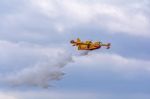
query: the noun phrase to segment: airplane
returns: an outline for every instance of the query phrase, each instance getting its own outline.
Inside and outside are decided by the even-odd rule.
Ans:
[[[81,41],[78,37],[76,41],[72,40],[69,42],[73,45],[71,46],[77,46],[78,50],[95,50],[101,48],[103,46],[105,46],[107,50],[108,49],[109,49],[111,45],[111,43],[104,44],[101,42],[93,42],[88,40],[84,42],[82,41]]]

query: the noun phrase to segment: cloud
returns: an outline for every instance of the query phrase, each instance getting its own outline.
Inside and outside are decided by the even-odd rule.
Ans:
[[[60,36],[64,37],[69,36],[70,33],[75,32],[79,30],[79,28],[85,27],[95,27],[102,30],[107,31],[112,34],[121,33],[129,35],[144,37],[150,37],[149,32],[150,21],[149,18],[149,1],[145,0],[143,1],[135,0],[129,3],[128,4],[126,0],[121,1],[117,0],[109,1],[99,0],[101,1],[89,1],[85,0],[81,1],[77,0],[62,0],[64,1],[56,0],[57,1],[49,0],[31,0],[23,1],[13,0],[16,2],[8,3],[8,0],[5,2],[1,1],[1,5],[4,10],[0,11],[2,15],[1,14],[0,21],[1,19],[0,28],[1,26],[0,31],[1,36],[0,39],[7,40],[20,41],[35,42],[37,43],[42,42],[47,43],[51,43],[51,41],[54,41]],[[20,4],[20,6],[16,6],[14,5],[18,5],[18,1]],[[7,9],[9,5],[11,9]],[[61,38],[59,40],[63,41]],[[88,31],[83,31],[86,32]]]
[[[107,30],[112,33],[124,33],[126,34],[139,36],[146,37],[150,37],[149,32],[149,28],[150,24],[149,15],[147,11],[146,10],[150,8],[148,6],[149,2],[143,1],[144,2],[136,1],[136,0],[128,4],[124,3],[127,1],[122,2],[118,1],[112,1],[111,3],[106,1],[107,2],[102,1],[96,2],[90,2],[74,0],[68,1],[69,0],[59,1],[54,1],[56,2],[45,0],[43,1],[39,0],[40,3],[36,3],[36,1],[33,1],[33,4],[36,4],[38,8],[40,8],[44,13],[46,16],[50,16],[55,15],[54,19],[55,18],[56,19],[61,17],[62,20],[65,20],[65,24],[64,22],[60,20],[60,21],[64,26],[65,27],[72,26],[73,29],[73,27],[77,27],[80,25],[89,25],[93,24],[96,26],[105,30]]]
[[[63,49],[57,48],[52,48],[41,46],[25,43],[14,43],[6,41],[0,41],[0,47],[1,57],[0,55],[1,62],[0,60],[1,67],[0,67],[3,72],[1,72],[1,76],[5,76],[5,78],[0,80],[3,82],[7,83],[11,85],[24,85],[35,86],[48,87],[51,82],[58,80],[60,80],[64,74],[62,71],[62,68],[66,65],[72,61],[72,56]]]
[[[106,99],[121,99],[119,98],[125,99],[129,98],[144,99],[142,98],[146,99],[149,99],[150,95],[148,94],[143,94],[139,93],[133,94],[127,93],[129,94],[123,93],[124,94],[110,93],[101,92],[97,93],[95,92],[79,91],[62,91],[64,92],[60,91],[25,91],[27,92],[19,91],[15,91],[15,92],[10,91],[6,93],[2,92],[0,92],[0,97],[3,97],[0,99],[34,99],[32,98],[44,99],[42,98],[47,99],[51,98],[54,99],[77,99],[75,98],[82,99],[84,98],[89,99],[97,99],[101,98]]]
[[[93,90],[92,88],[110,91],[109,87],[115,92],[122,90],[126,90],[127,93],[131,90],[137,93],[140,88],[142,92],[148,92],[149,90],[147,82],[149,82],[148,75],[149,77],[150,64],[149,60],[147,43],[149,40],[147,39],[141,42],[137,40],[137,36],[142,39],[149,38],[150,36],[149,32],[150,30],[149,7],[150,3],[149,0],[134,0],[130,1],[122,0],[95,0],[91,1],[87,0],[62,0],[64,1],[56,0],[22,0],[24,1],[15,0],[11,1],[9,0],[0,1],[1,8],[0,25],[0,70],[0,77],[3,78],[0,83],[20,86],[36,86],[47,87],[53,84],[53,82],[62,78],[64,74],[63,67],[72,61],[72,56],[62,48],[55,47],[58,45],[62,45],[57,43],[64,43],[66,39],[74,38],[74,35],[87,39],[87,37],[94,39],[96,38],[101,39],[95,34],[88,34],[91,32],[103,32],[109,33],[108,37],[113,41],[117,40],[113,44],[115,48],[111,49],[113,53],[89,53],[89,55],[83,56],[74,56],[75,61],[70,68],[72,72],[76,76],[71,76],[68,82],[66,80],[62,81],[64,89],[70,88],[69,92],[64,93],[60,92],[48,92],[44,94],[45,92],[37,94],[37,93],[27,93],[27,96],[19,93],[19,99],[22,99],[24,95],[29,99],[37,98],[41,97],[58,99],[61,98],[77,98],[81,99],[86,98],[98,99],[101,98],[105,99],[112,98],[116,99],[118,95],[104,94],[106,95],[97,96],[101,92],[90,94],[90,92],[81,93],[75,92],[70,92],[71,88],[69,85],[73,82],[72,86],[80,90],[79,86],[83,89]],[[128,96],[125,98],[138,98],[143,97],[149,99],[149,95],[137,95],[121,95],[119,99],[125,96]],[[9,96],[16,99],[16,96],[9,94],[1,93],[0,96],[5,99]],[[130,81],[123,78],[126,74],[128,77],[137,76]],[[123,40],[118,34],[124,34],[128,37]],[[111,76],[109,74],[110,72],[117,73],[117,77]],[[86,83],[86,78],[79,77],[85,74],[89,77]],[[103,38],[102,41],[106,40],[103,34],[98,34]],[[142,55],[147,56],[148,60],[143,59]],[[93,79],[96,79],[90,84],[86,84]],[[117,49],[117,54],[114,54],[114,49]],[[85,34],[78,33],[79,30],[85,33]],[[113,34],[116,38],[110,38]],[[106,78],[110,82],[106,84]],[[135,75],[143,73],[145,75]],[[126,54],[123,56],[120,54],[122,53]],[[117,84],[124,85],[121,87]],[[81,53],[84,55],[88,53]],[[140,57],[138,60],[136,56]],[[81,86],[83,82],[84,86]],[[137,47],[140,45],[141,48]],[[76,34],[71,34],[75,32]]]
[[[89,68],[93,70],[98,70],[102,71],[104,70],[108,70],[119,73],[120,74],[132,73],[133,74],[140,73],[141,70],[141,74],[143,72],[149,72],[150,70],[150,61],[148,60],[143,60],[132,58],[127,58],[116,54],[102,53],[93,53],[91,54],[90,54],[86,56],[78,57],[74,57],[74,59],[76,62],[75,64],[78,66],[84,67],[85,65],[88,69]]]
[[[16,96],[8,93],[0,92],[0,99],[18,99]]]
[[[77,99],[75,98],[81,99],[85,98],[88,99],[92,99],[90,98],[94,99],[98,99],[96,94],[95,93],[85,92],[75,92],[77,91],[74,92],[70,91],[72,92],[66,91],[61,92],[63,91],[40,91],[36,93],[37,92],[31,91],[28,93],[29,92],[24,93],[24,92],[19,94],[20,98],[21,99],[28,99],[26,98],[31,99],[32,97],[36,98],[35,97],[41,98],[40,99],[42,98],[47,99],[51,98],[54,99],[71,99],[69,98],[73,99]],[[26,97],[21,97],[24,96]]]

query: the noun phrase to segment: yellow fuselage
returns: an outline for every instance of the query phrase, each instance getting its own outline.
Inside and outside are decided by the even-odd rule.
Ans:
[[[78,49],[79,50],[92,50],[97,49],[101,47],[100,42],[94,42],[94,43],[90,41],[88,41],[84,42],[86,43],[82,42],[78,44],[77,43]]]
[[[101,46],[106,46],[108,50],[110,47],[110,43],[104,44],[100,42],[95,42],[87,41],[83,42],[79,40],[81,39],[77,39],[77,41],[71,40],[70,42],[73,46],[77,46],[78,48],[78,50],[93,50],[101,48]]]

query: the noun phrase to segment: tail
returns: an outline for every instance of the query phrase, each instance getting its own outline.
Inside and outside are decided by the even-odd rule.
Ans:
[[[81,42],[80,38],[77,38],[77,43],[80,43]]]
[[[70,43],[74,46],[79,45],[77,44],[81,43],[81,41],[78,37],[77,40],[78,41],[71,40]]]

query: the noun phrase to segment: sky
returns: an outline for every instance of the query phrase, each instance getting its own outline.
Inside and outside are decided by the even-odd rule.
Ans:
[[[150,55],[149,57],[150,49],[150,0],[75,0],[1,0],[0,3],[0,65],[0,99],[75,99],[129,99],[150,99],[150,88],[149,84],[150,80]],[[79,38],[82,40],[100,41],[104,43],[112,43],[111,48],[108,50],[104,48],[97,50],[88,52],[86,55],[84,51],[76,51],[78,50],[70,45],[70,40]]]

